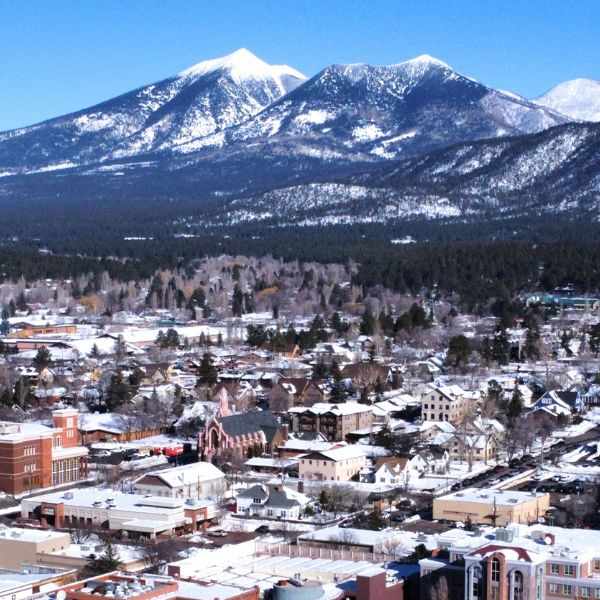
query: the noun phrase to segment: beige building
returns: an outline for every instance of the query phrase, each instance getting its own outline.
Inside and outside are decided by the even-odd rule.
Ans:
[[[348,445],[325,451],[313,452],[299,456],[299,477],[302,479],[322,481],[348,481],[358,474],[366,466],[366,458],[362,450],[358,446]]]
[[[488,489],[469,488],[434,499],[433,508],[433,519],[465,522],[469,520],[474,524],[489,524],[499,526],[503,526],[509,523],[527,524],[536,522],[539,518],[544,516],[550,505],[550,496],[546,493],[507,491]]]
[[[459,423],[466,412],[471,402],[475,400],[472,395],[465,391],[459,386],[455,385],[441,386],[429,385],[424,391],[421,397],[422,421],[443,421],[455,424]]]
[[[20,569],[24,565],[34,564],[38,562],[37,557],[38,553],[52,552],[67,549],[71,543],[71,538],[69,534],[55,531],[18,528],[0,526],[0,569]]]

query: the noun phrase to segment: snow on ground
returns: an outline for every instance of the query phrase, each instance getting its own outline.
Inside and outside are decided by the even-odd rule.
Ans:
[[[553,437],[561,439],[566,438],[576,437],[582,435],[595,428],[598,423],[593,422],[589,420],[584,420],[577,424],[570,425],[560,430],[553,433]],[[600,419],[600,415],[598,415],[599,421]]]
[[[315,124],[322,124],[334,117],[334,115],[328,111],[324,110],[313,109],[303,114],[299,115],[295,118],[295,122],[300,125]]]

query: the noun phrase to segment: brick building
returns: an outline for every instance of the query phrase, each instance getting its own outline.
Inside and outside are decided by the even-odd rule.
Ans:
[[[78,411],[71,409],[53,411],[53,427],[30,423],[0,422],[0,490],[8,494],[17,495],[40,489],[79,481],[87,477],[87,448],[79,446],[78,423]]]
[[[344,441],[350,432],[368,429],[372,425],[374,417],[372,407],[355,402],[346,402],[337,404],[323,403],[318,403],[308,408],[302,407],[296,407],[289,410],[292,421],[292,432],[297,433],[322,433],[330,441]]]

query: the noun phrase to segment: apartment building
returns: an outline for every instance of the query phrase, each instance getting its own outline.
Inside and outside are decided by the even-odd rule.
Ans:
[[[550,505],[550,497],[548,493],[505,491],[490,489],[469,488],[433,499],[433,519],[439,519],[460,522],[465,522],[469,520],[474,524],[505,525],[509,523],[520,523],[527,524],[533,522],[544,516]]]
[[[0,422],[0,491],[13,495],[18,495],[36,490],[79,481],[87,478],[87,448],[79,445],[78,426],[78,411],[71,409],[53,411],[53,427],[32,423]]]
[[[475,401],[474,395],[467,392],[457,385],[440,386],[431,384],[427,386],[422,394],[421,399],[422,417],[423,421],[445,421],[455,424],[459,423],[466,412],[471,402]]]
[[[349,433],[370,428],[374,419],[372,407],[356,402],[346,402],[337,404],[327,403],[317,403],[310,407],[294,407],[289,410],[292,422],[292,431],[298,434],[321,433],[330,441],[344,441]]]
[[[350,445],[332,449],[327,451],[313,452],[303,455],[299,457],[299,478],[304,479],[322,481],[348,481],[360,473],[360,472],[366,465],[366,458],[361,448],[357,446]]]

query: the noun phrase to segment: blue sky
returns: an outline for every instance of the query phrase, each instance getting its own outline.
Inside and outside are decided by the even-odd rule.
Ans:
[[[311,76],[329,63],[364,62],[388,65],[426,52],[447,62],[456,69],[494,87],[513,90],[531,98],[562,81],[578,77],[600,78],[600,0],[421,0],[277,0],[210,1],[206,0],[86,0],[80,1],[0,0],[0,130],[30,124],[90,105],[133,88],[169,76],[201,60],[225,54],[244,46],[268,62],[287,63]]]

